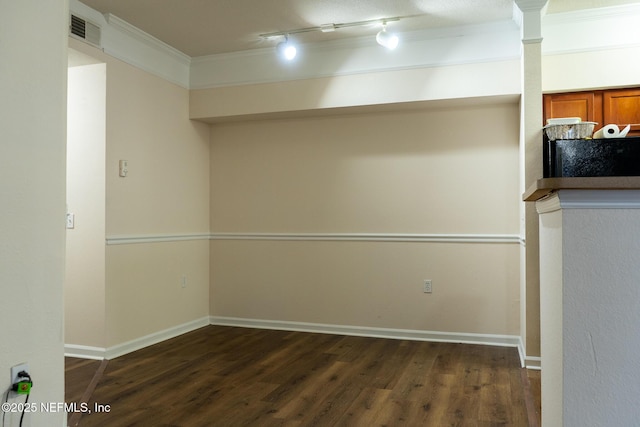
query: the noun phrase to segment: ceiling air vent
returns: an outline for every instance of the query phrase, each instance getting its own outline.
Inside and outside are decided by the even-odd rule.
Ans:
[[[70,34],[84,41],[97,47],[101,47],[101,30],[99,26],[91,22],[77,16],[71,14],[71,19]]]

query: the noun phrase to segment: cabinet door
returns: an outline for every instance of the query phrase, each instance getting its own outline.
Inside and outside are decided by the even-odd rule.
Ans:
[[[602,92],[590,92],[579,92],[556,94],[546,94],[543,98],[543,108],[544,124],[546,124],[546,120],[550,118],[575,117],[579,117],[584,121],[602,122]]]
[[[609,90],[604,92],[603,106],[604,114],[604,124],[617,124],[621,129],[631,124],[631,129],[628,135],[640,136],[640,88],[635,89],[627,89]]]

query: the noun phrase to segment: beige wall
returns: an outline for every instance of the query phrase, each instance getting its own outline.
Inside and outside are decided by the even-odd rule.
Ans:
[[[107,316],[107,342],[110,347],[191,322],[208,316],[209,282],[209,242],[205,240],[107,246],[107,290],[106,294]],[[186,287],[182,287],[182,275],[186,277]]]
[[[30,402],[64,402],[63,315],[65,176],[66,79],[67,22],[68,16],[67,1],[43,2],[36,0],[24,0],[19,2],[5,1],[1,2],[0,25],[0,127],[0,320],[2,326],[0,350],[0,388],[3,392],[10,388],[9,367],[27,362],[34,381]],[[64,413],[36,412],[25,415],[24,424],[34,426],[64,426]],[[7,413],[4,422],[7,426],[19,424],[20,413]],[[25,401],[23,397],[9,396],[9,402],[20,404]],[[26,21],[31,27],[28,32],[23,29]]]
[[[522,50],[523,74],[521,108],[522,112],[521,125],[521,185],[520,189],[522,194],[542,176],[542,130],[540,125],[542,121],[541,52],[541,47],[539,43],[525,43]],[[538,219],[534,206],[530,203],[521,202],[521,231],[526,243],[522,248],[522,272],[521,295],[522,299],[521,318],[524,326],[521,330],[521,335],[525,348],[526,355],[536,357],[540,356],[540,320],[539,313],[540,309],[539,290],[539,252]]]
[[[188,113],[189,91],[183,88],[105,55],[107,67],[107,236],[202,232],[207,232],[209,217],[208,213],[209,129],[207,125],[189,120]],[[125,158],[129,163],[129,175],[125,178],[118,177],[118,161]]]
[[[87,346],[102,347],[106,346],[105,317],[105,190],[106,113],[106,67],[105,63],[71,67],[68,71],[67,162],[67,211],[75,215],[75,228],[67,230],[65,290],[65,344],[78,344]]]
[[[276,233],[493,234],[518,234],[519,179],[518,174],[518,105],[512,102],[449,108],[218,124],[212,126],[211,175],[211,229],[213,233]],[[519,335],[519,244],[513,243],[361,242],[321,242],[303,241],[255,241],[213,240],[211,244],[211,315],[219,316],[438,331]],[[422,280],[433,279],[433,295],[422,293]]]
[[[367,327],[467,333],[518,335],[518,247],[514,244],[370,242],[282,241],[213,241],[212,246],[212,272],[211,311],[213,316]],[[434,292],[430,295],[422,292],[423,279],[432,279]]]
[[[203,124],[188,120],[188,90],[117,61],[107,59],[107,236],[148,235],[167,235],[208,232],[209,178],[209,128]],[[107,345],[111,346],[207,316],[207,305],[199,302],[208,300],[208,246],[198,241],[185,242],[147,243],[111,246],[107,250],[106,291],[107,315]],[[126,178],[118,177],[118,162],[121,158],[128,160],[129,172]],[[182,274],[189,281],[184,289],[181,285]]]
[[[363,114],[287,120],[259,121],[213,125],[212,130],[212,180],[211,229],[215,232],[337,232],[380,233],[518,233],[518,186],[518,105],[507,103],[445,109]]]
[[[249,84],[238,86],[224,86],[191,91],[190,117],[200,120],[236,120],[243,117],[289,115],[309,111],[319,112],[361,106],[365,107],[442,100],[479,98],[489,96],[518,96],[520,92],[520,64],[518,60],[505,60],[434,67],[418,68],[360,74],[345,75],[270,83]]]
[[[511,98],[425,104],[418,110],[403,106],[396,111],[376,112],[307,118],[236,122],[209,126],[188,120],[188,91],[114,59],[72,39],[69,45],[106,63],[106,239],[106,251],[104,320],[106,336],[103,346],[109,348],[211,315],[397,328],[518,335],[518,242],[503,243],[302,242],[150,241],[185,234],[230,233],[337,233],[518,235],[518,108]],[[129,160],[128,177],[118,177],[118,160]],[[422,294],[423,279],[434,280],[434,294]],[[71,344],[101,346],[98,341],[87,338]],[[279,296],[280,305],[266,302],[265,295]],[[77,329],[89,336],[87,325]],[[250,290],[260,282],[260,293]],[[459,307],[470,316],[458,316]],[[122,243],[121,238],[138,240]]]
[[[542,56],[542,83],[544,93],[585,90],[599,88],[634,86],[640,85],[640,47],[634,46],[615,49],[601,50],[565,54],[547,55]]]
[[[143,238],[140,243],[108,244],[106,248],[105,299],[106,348],[112,347],[208,316],[209,282],[209,245],[205,240],[165,241],[176,235],[209,233],[209,125],[190,121],[188,117],[188,90],[117,60],[83,43],[69,39],[70,46],[105,63],[107,72],[106,111],[106,237]],[[118,177],[118,163],[122,158],[129,161],[129,172],[126,178]],[[186,286],[182,287],[183,275],[186,279]]]

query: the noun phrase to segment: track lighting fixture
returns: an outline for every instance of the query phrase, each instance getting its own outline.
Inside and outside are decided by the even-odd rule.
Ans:
[[[376,38],[377,43],[391,50],[395,49],[399,43],[399,38],[394,34],[386,31],[387,22],[398,21],[402,18],[408,18],[406,17],[394,17],[381,19],[335,24],[324,24],[320,26],[295,29],[284,32],[277,32],[260,34],[260,37],[265,40],[271,40],[284,37],[284,41],[278,43],[276,47],[277,53],[287,60],[291,60],[295,58],[297,51],[295,46],[289,39],[290,34],[298,34],[312,32],[332,32],[343,28],[361,26],[382,25],[382,30],[377,33]]]
[[[376,38],[377,43],[382,46],[390,50],[394,50],[398,45],[399,41],[399,37],[392,33],[388,33],[386,30],[386,22],[383,22],[383,26],[382,30],[377,33]]]
[[[285,59],[291,61],[296,57],[297,53],[297,49],[295,45],[290,41],[288,35],[285,35],[285,40],[279,43],[276,47],[278,54]]]

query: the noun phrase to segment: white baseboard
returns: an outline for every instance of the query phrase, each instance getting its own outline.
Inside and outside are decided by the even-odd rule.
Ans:
[[[525,367],[528,369],[537,370],[541,370],[541,357],[533,356],[526,356],[525,361]]]
[[[537,370],[541,370],[541,357],[535,356],[530,356],[526,355],[526,352],[524,344],[521,338],[519,338],[518,349],[520,359],[521,363],[521,366],[527,369]]]
[[[112,359],[200,328],[209,325],[231,326],[264,329],[282,330],[380,338],[438,342],[461,343],[496,346],[517,347],[522,365],[529,369],[540,369],[541,357],[525,356],[520,336],[446,332],[367,327],[271,320],[241,318],[217,316],[209,316],[192,321],[107,348],[70,344],[65,344],[65,356],[95,360]]]
[[[199,319],[170,328],[151,334],[123,343],[107,348],[105,355],[105,359],[112,359],[160,342],[176,337],[183,334],[200,328],[209,325],[209,320],[207,316]]]
[[[210,324],[209,316],[198,319],[160,331],[126,342],[107,348],[102,348],[69,344],[65,344],[65,356],[89,359],[113,359],[123,355],[149,346],[178,336],[206,326]]]
[[[64,344],[65,353],[65,357],[70,357],[86,359],[103,360],[106,350],[105,348],[89,346],[70,344]]]
[[[209,321],[212,325],[295,331],[303,332],[324,333],[340,335],[361,336],[377,338],[398,339],[421,341],[461,343],[497,346],[515,347],[519,348],[520,336],[445,332],[367,327],[337,325],[270,320],[240,318],[216,316],[211,316]]]

